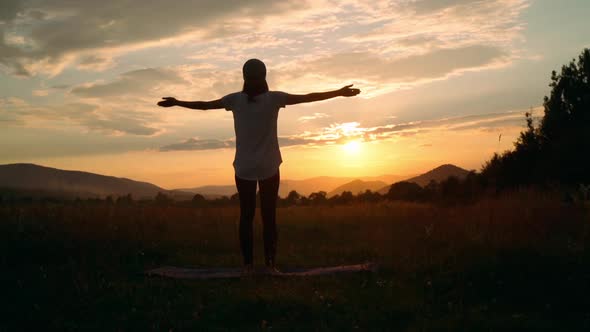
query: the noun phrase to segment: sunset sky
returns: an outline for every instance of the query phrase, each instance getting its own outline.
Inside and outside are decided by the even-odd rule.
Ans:
[[[231,112],[221,110],[199,111],[155,106],[161,96],[173,96],[183,100],[211,100],[242,89],[241,67],[248,58],[259,58],[267,64],[270,89],[296,93],[332,90],[351,83],[362,90],[360,96],[286,107],[279,112],[279,132],[283,161],[281,173],[283,179],[300,179],[323,175],[355,177],[389,174],[417,174],[446,162],[477,171],[493,153],[509,149],[524,125],[524,113],[532,108],[540,115],[543,96],[549,92],[550,75],[590,45],[590,0],[454,0],[334,1],[112,0],[1,0],[0,9],[0,164],[27,162],[65,169],[73,169],[148,181],[168,189],[213,184],[233,184],[233,120]]]

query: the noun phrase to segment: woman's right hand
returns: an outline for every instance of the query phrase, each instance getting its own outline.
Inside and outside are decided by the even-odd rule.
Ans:
[[[339,89],[339,91],[341,96],[348,97],[355,96],[359,94],[360,93],[360,89],[352,88],[353,84],[351,84]]]
[[[169,107],[178,105],[178,100],[173,97],[162,97],[163,100],[157,103],[158,106],[165,107]]]

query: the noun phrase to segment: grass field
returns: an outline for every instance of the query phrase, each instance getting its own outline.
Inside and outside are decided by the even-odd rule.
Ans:
[[[279,266],[307,267],[377,262],[381,268],[378,272],[303,278],[260,277],[237,280],[175,280],[144,276],[142,271],[162,265],[197,266],[240,266],[237,235],[238,208],[205,208],[66,204],[0,205],[0,282],[1,288],[0,331],[52,330],[139,331],[197,330],[202,331],[248,330],[295,331],[353,330],[366,331],[472,331],[527,330],[590,331],[590,216],[588,206],[567,204],[550,195],[522,192],[484,200],[469,206],[436,206],[395,202],[333,207],[292,207],[279,209]],[[259,265],[262,261],[260,224],[257,220],[255,258]]]

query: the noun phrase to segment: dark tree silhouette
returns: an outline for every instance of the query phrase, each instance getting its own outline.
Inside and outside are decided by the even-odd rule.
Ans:
[[[327,202],[327,193],[324,191],[320,191],[318,192],[314,192],[310,194],[308,198],[312,204],[319,205],[324,203]]]
[[[352,203],[354,199],[354,195],[349,191],[343,191],[340,195],[336,195],[331,198],[330,201],[337,204],[348,204]]]
[[[500,188],[524,185],[560,183],[568,185],[579,183],[590,183],[590,133],[590,49],[585,49],[578,58],[563,66],[560,73],[552,72],[550,85],[552,89],[550,95],[544,98],[544,115],[538,127],[534,127],[532,113],[526,113],[527,129],[521,133],[515,144],[515,149],[501,154],[496,154],[483,166],[482,173],[485,182]]]
[[[128,205],[133,204],[134,201],[131,193],[126,194],[128,195],[123,196],[119,196],[116,201],[116,204],[119,205]]]
[[[193,205],[202,205],[206,203],[206,200],[204,196],[198,193],[194,195],[191,201]]]
[[[173,202],[173,199],[168,196],[167,194],[160,192],[158,192],[154,199],[157,205],[167,205]]]
[[[363,202],[376,202],[380,200],[381,199],[381,195],[377,192],[372,192],[372,191],[368,189],[364,192],[360,192],[357,196],[358,201]]]
[[[300,200],[301,199],[301,195],[294,190],[290,191],[285,199],[288,205],[293,205],[297,204]]]
[[[577,64],[574,59],[569,65],[562,67],[561,74],[552,73],[551,93],[549,97],[545,97],[544,103],[545,115],[539,128],[539,132],[544,156],[547,160],[549,173],[565,183],[590,182],[590,159],[588,154],[590,150],[590,49],[585,49],[579,57]]]
[[[434,180],[430,180],[428,184],[422,189],[422,195],[428,200],[433,200],[438,199],[441,194],[440,186],[438,182]]]
[[[421,199],[422,195],[422,187],[414,182],[401,181],[396,183],[392,184],[387,194],[386,193],[386,198],[392,200],[399,200],[416,201]]]

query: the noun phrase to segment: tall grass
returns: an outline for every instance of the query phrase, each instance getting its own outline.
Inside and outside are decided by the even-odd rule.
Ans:
[[[72,330],[292,330],[439,330],[556,329],[582,330],[590,325],[590,302],[585,295],[590,290],[589,245],[590,220],[587,206],[566,204],[553,196],[539,192],[522,191],[486,199],[466,206],[441,206],[396,202],[383,202],[330,207],[291,207],[278,209],[279,236],[278,265],[283,266],[311,267],[375,261],[381,266],[380,272],[298,279],[258,278],[239,280],[184,281],[145,277],[143,271],[160,265],[199,266],[239,266],[241,261],[238,246],[238,208],[197,208],[169,206],[73,204],[35,204],[0,206],[0,252],[2,299],[0,330],[47,329]],[[257,220],[255,256],[258,263],[262,262],[261,228]]]

